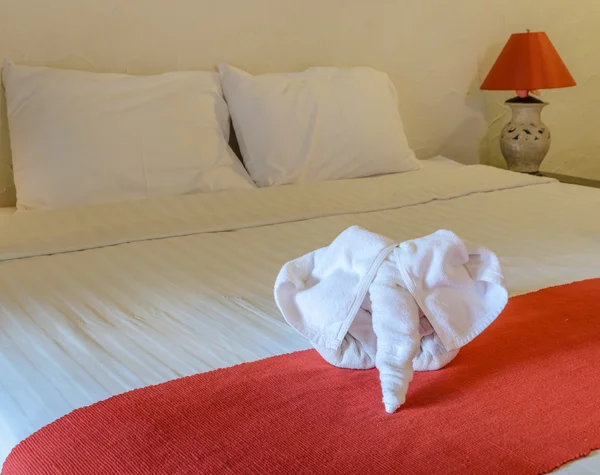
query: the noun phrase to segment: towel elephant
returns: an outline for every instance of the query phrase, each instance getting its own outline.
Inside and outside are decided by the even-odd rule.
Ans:
[[[508,297],[498,259],[492,251],[463,240],[450,231],[442,230],[425,237],[401,243],[354,226],[341,233],[328,247],[317,250],[284,265],[275,283],[275,300],[286,321],[309,341],[325,360],[338,367],[352,369],[378,368],[380,376],[384,406],[387,412],[395,412],[404,402],[414,371],[438,370],[455,358],[460,348],[472,340],[494,321],[506,304]]]

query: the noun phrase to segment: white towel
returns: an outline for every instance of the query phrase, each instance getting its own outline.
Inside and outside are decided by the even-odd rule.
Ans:
[[[320,249],[284,265],[275,283],[275,300],[287,322],[309,340],[326,361],[341,368],[362,369],[377,367],[380,374],[384,404],[388,412],[393,412],[403,403],[414,370],[422,371],[439,369],[450,362],[462,347],[484,330],[503,309],[507,301],[507,294],[497,257],[489,250],[464,241],[450,231],[439,231],[429,236],[399,244],[389,239],[354,226],[338,236],[329,247]]]

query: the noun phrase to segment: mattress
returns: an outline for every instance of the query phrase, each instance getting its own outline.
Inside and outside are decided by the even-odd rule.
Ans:
[[[363,179],[256,190],[235,191],[50,211],[19,213],[1,218],[0,242],[0,463],[20,440],[71,410],[128,390],[247,361],[307,348],[307,343],[284,323],[273,302],[272,286],[281,264],[329,243],[343,229],[356,224],[398,240],[411,239],[444,228],[493,249],[500,257],[511,296],[546,287],[600,276],[600,220],[594,219],[600,206],[600,190],[562,184],[550,179],[518,174],[482,166],[460,166],[442,159],[424,162],[420,171]],[[566,474],[600,474],[600,456],[595,454],[559,469]]]

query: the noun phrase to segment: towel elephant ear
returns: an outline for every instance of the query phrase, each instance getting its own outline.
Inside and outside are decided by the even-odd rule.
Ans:
[[[406,286],[435,330],[447,351],[455,350],[469,343],[494,321],[504,308],[508,300],[508,294],[505,287],[499,261],[496,255],[489,249],[464,241],[451,231],[442,230],[422,238],[402,243],[396,251],[396,259],[402,270]]]
[[[275,300],[286,321],[316,347],[322,347],[336,351],[341,347],[367,293],[369,284],[382,261],[391,253],[396,243],[388,238],[368,231],[357,226],[352,226],[344,231],[329,245],[284,265],[275,282],[274,294]]]

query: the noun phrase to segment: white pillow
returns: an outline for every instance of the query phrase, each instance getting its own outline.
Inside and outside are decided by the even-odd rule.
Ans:
[[[103,74],[4,64],[3,77],[7,98],[8,118],[18,209],[45,209],[65,206],[139,199],[147,197],[255,187],[243,167],[228,145],[229,132],[228,111],[222,95],[218,74],[211,72],[175,72],[153,76],[139,77],[120,74]]]
[[[224,94],[227,101],[245,165],[254,181],[261,187],[294,183],[334,180],[414,170],[421,166],[407,142],[397,105],[397,93],[388,76],[384,73],[368,68],[341,69],[337,68],[312,68],[302,73],[251,75],[228,65],[219,65]]]

